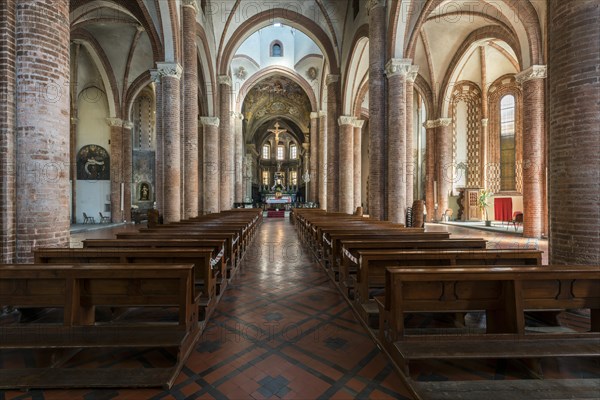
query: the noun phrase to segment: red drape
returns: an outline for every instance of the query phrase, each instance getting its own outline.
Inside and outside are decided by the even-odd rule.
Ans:
[[[494,219],[497,221],[512,221],[512,198],[494,198],[494,215],[495,215]]]

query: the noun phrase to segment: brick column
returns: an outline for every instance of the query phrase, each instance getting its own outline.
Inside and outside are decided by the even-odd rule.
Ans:
[[[406,79],[412,63],[410,60],[393,59],[386,65],[386,73],[388,80],[388,127],[387,170],[388,175],[387,190],[387,220],[396,223],[404,223],[406,211],[406,156],[407,152],[406,141],[406,123],[407,119],[406,108]]]
[[[318,154],[318,200],[320,208],[325,209],[327,208],[327,176],[328,178],[327,164],[327,113],[322,111],[319,114],[319,131]]]
[[[110,187],[111,221],[114,223],[119,222],[123,222],[124,218],[121,209],[121,183],[124,182],[123,165],[124,167],[123,158],[123,141],[124,137],[123,120],[116,118],[108,118],[106,121],[110,128]],[[131,205],[131,201],[126,199],[125,205]]]
[[[342,116],[338,118],[339,128],[339,155],[340,161],[339,166],[339,194],[340,206],[339,211],[349,214],[353,214],[354,208],[354,165],[353,161],[354,157],[354,125],[355,117],[351,116]]]
[[[15,94],[16,86],[16,40],[15,36],[16,26],[16,0],[5,0],[0,3],[0,13],[2,17],[0,21],[0,155],[0,204],[0,263],[13,263],[16,251],[16,211],[15,207],[16,185],[16,138],[15,134],[16,122]]]
[[[164,215],[164,182],[163,167],[164,153],[163,130],[163,118],[162,95],[162,89],[160,75],[158,70],[151,70],[151,76],[154,83],[156,100],[155,129],[156,138],[155,167],[155,189],[156,209],[159,211],[160,215]]]
[[[437,150],[437,176],[436,180],[437,184],[437,200],[438,208],[436,216],[436,220],[441,220],[442,215],[448,207],[449,202],[448,197],[452,188],[453,172],[452,141],[452,119],[444,119],[437,120],[437,136],[436,140]],[[427,210],[429,215],[430,210]]]
[[[220,190],[220,210],[227,210],[231,209],[233,205],[233,195],[234,183],[233,179],[234,171],[234,139],[232,123],[231,106],[231,98],[232,82],[230,76],[218,76],[220,100],[220,145],[218,149],[220,152],[220,173],[221,177]]]
[[[308,174],[310,170],[311,158],[311,142],[306,142],[301,145],[304,150],[304,155],[303,164],[302,168],[297,171],[297,190],[299,190],[303,184],[305,188],[305,196],[304,201],[307,202],[310,197],[314,197],[311,191],[312,177],[310,175],[310,182],[305,182],[304,180],[306,172]]]
[[[544,155],[545,137],[545,88],[546,66],[534,66],[517,75],[517,81],[522,85],[524,102],[523,109],[523,200],[524,215],[523,232],[524,237],[538,238],[542,236],[544,221],[543,213],[544,207],[543,202],[544,195],[543,191],[545,164]]]
[[[204,164],[203,168],[204,174],[203,178],[204,182],[204,189],[203,193],[204,199],[204,206],[203,208],[205,213],[218,213],[220,210],[220,188],[220,173],[219,169],[220,165],[219,158],[219,128],[220,122],[219,118],[213,117],[201,117],[201,122],[203,126],[204,146]]]
[[[198,192],[198,216],[204,215],[204,197],[205,193],[204,178],[204,134],[203,130],[201,117],[199,117],[197,121],[198,127]]]
[[[235,177],[235,202],[239,203],[244,201],[243,169],[244,159],[244,148],[243,125],[242,126],[243,118],[243,114],[235,112],[234,117],[235,155],[234,159]]]
[[[549,177],[548,184],[550,220],[549,251],[549,264],[573,264],[600,265],[600,247],[598,243],[600,236],[600,135],[598,131],[600,124],[600,82],[598,78],[598,61],[600,57],[600,9],[596,0],[565,1],[549,0],[548,5],[548,91],[548,107],[549,137],[548,147]]]
[[[353,134],[353,138],[354,180],[353,184],[354,192],[354,204],[353,208],[355,209],[362,206],[362,131],[365,121],[363,120],[355,120],[354,123]]]
[[[181,99],[180,82],[182,70],[181,66],[176,63],[158,63],[158,69],[161,76],[162,100],[163,142],[163,196],[164,205],[163,218],[165,223],[181,221],[181,150],[180,107]]]
[[[435,205],[438,201],[435,197],[435,191],[434,187],[436,180],[436,158],[435,156],[436,142],[435,138],[436,134],[436,129],[438,126],[438,121],[429,120],[423,124],[426,129],[426,175],[425,179],[426,183],[426,191],[425,195],[427,216],[426,218],[426,222],[434,221],[436,217],[435,212]]]
[[[183,123],[184,145],[183,153],[185,162],[182,181],[184,206],[183,211],[183,218],[197,217],[198,213],[199,180],[198,169],[198,68],[196,38],[196,17],[198,12],[196,0],[183,0],[182,5],[182,16],[183,68]]]
[[[71,195],[71,216],[70,220],[72,224],[77,223],[77,192],[76,188],[77,184],[77,136],[78,114],[78,96],[79,66],[79,56],[81,47],[81,43],[77,41],[73,43],[70,65],[71,70],[70,74],[71,78],[70,87],[70,137],[69,142],[70,162],[69,177],[71,185],[70,191]]]
[[[407,76],[406,85],[406,207],[412,207],[414,199],[414,177],[417,166],[417,162],[415,156],[413,135],[414,137],[414,109],[413,105],[414,99],[414,83],[417,77],[419,67],[415,65],[412,65]]]
[[[338,212],[340,203],[339,178],[339,131],[338,127],[339,105],[339,75],[329,75],[327,79],[327,165],[327,210],[331,212]]]
[[[318,155],[319,134],[318,130],[319,120],[319,114],[313,111],[310,115],[311,120],[310,129],[310,165],[307,167],[310,175],[309,190],[309,195],[306,201],[314,202],[318,201],[319,170]]]
[[[31,262],[33,258],[31,253],[32,247],[68,247],[70,232],[69,209],[69,147],[70,117],[69,113],[70,47],[69,2],[53,2],[38,0],[17,0],[16,53],[16,113],[17,172],[16,185],[16,228],[17,262]]]
[[[123,169],[122,174],[124,185],[123,198],[124,198],[122,219],[124,221],[131,222],[132,187],[133,181],[133,132],[134,124],[129,121],[123,121],[123,140],[122,161]]]
[[[370,0],[367,6],[369,17],[369,44],[370,48],[369,55],[369,138],[370,160],[368,200],[369,206],[369,214],[371,218],[382,220],[386,219],[386,198],[387,194],[386,183],[387,154],[386,117],[386,93],[385,88],[386,82],[385,78],[386,44],[387,33],[386,28],[386,9],[385,0]]]

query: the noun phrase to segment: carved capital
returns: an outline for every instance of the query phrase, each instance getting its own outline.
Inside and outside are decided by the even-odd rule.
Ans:
[[[327,112],[325,111],[319,111],[319,118],[326,118],[327,116]]]
[[[232,111],[231,113],[231,117],[233,117],[235,119],[243,120],[244,118],[243,114],[241,113],[236,112]]]
[[[111,127],[122,127],[123,125],[123,120],[119,118],[106,118],[106,120],[107,124]]]
[[[198,13],[199,9],[197,5],[197,4],[196,0],[182,0],[182,7],[186,7],[194,10],[195,13]]]
[[[420,66],[415,65],[411,65],[407,76],[407,82],[412,83],[414,83],[418,75],[419,67]]]
[[[453,121],[452,120],[451,118],[442,118],[438,120],[439,127],[447,127],[451,125]]]
[[[481,122],[483,128],[488,127],[489,121],[489,119],[482,119]]]
[[[340,126],[349,125],[354,125],[354,122],[356,118],[352,116],[340,116],[338,119],[338,123]]]
[[[164,77],[171,77],[180,80],[183,72],[182,66],[178,63],[166,62],[161,63],[157,63],[157,68],[158,74],[161,78]]]
[[[423,127],[426,129],[434,129],[438,127],[438,121],[436,120],[429,120],[423,123]]]
[[[156,69],[152,69],[151,71],[150,69],[151,79],[153,83],[159,84],[160,82],[160,75],[158,70]]]
[[[410,71],[412,64],[412,60],[408,59],[391,59],[387,64],[385,69],[385,73],[388,78],[399,75],[402,76],[407,77]]]
[[[354,127],[360,129],[362,129],[365,123],[365,120],[358,120],[358,119],[354,121]]]
[[[310,117],[311,121],[313,119],[318,119],[319,117],[319,113],[317,112],[312,112],[310,113]]]
[[[515,78],[518,84],[522,85],[524,82],[535,79],[545,79],[547,76],[547,66],[538,65],[534,65],[526,70],[521,72],[515,76]]]
[[[200,117],[200,123],[203,125],[208,125],[212,126],[219,127],[220,123],[220,119],[217,117]]]
[[[219,84],[222,85],[232,86],[232,80],[230,76],[226,75],[219,75],[217,78]]]
[[[326,79],[326,84],[329,85],[335,83],[337,83],[339,80],[340,76],[338,75],[329,74]]]
[[[366,7],[368,11],[370,11],[374,8],[379,7],[385,7],[386,3],[386,0],[369,0],[367,3]]]
[[[123,121],[123,128],[130,130],[132,130],[134,127],[134,123],[130,121]]]

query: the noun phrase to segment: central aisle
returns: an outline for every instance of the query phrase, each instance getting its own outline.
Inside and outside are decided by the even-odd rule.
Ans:
[[[295,399],[325,399],[334,398],[357,399],[401,399],[408,395],[395,371],[384,354],[379,351],[321,268],[300,245],[295,229],[288,219],[265,219],[256,238],[246,253],[239,274],[228,288],[199,343],[170,392],[175,398],[258,399],[270,398]],[[154,398],[172,398],[159,395]]]

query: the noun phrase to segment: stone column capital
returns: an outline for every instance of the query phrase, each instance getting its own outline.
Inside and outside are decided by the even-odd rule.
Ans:
[[[310,118],[311,120],[316,119],[320,118],[319,117],[319,113],[317,112],[311,112],[310,114]]]
[[[385,7],[386,5],[386,0],[369,0],[367,3],[366,7],[369,12],[373,9],[379,7]]]
[[[326,84],[329,85],[333,84],[338,82],[340,78],[340,76],[338,75],[329,74],[326,79]]]
[[[489,122],[489,119],[485,118],[487,119],[482,119],[481,122],[483,128],[484,126],[484,128],[488,126]]]
[[[319,118],[326,118],[327,116],[327,112],[325,111],[319,111]]]
[[[338,124],[341,126],[347,125],[351,125],[353,126],[356,119],[355,117],[351,116],[340,116],[338,119]]]
[[[310,147],[310,143],[306,142],[301,144],[303,145],[302,146],[304,150],[309,151]],[[308,152],[307,154],[306,152],[305,157],[309,157]]]
[[[390,78],[398,75],[402,76],[407,77],[410,71],[412,64],[412,60],[408,59],[391,59],[386,65],[385,69],[385,73],[388,78]]]
[[[360,129],[362,129],[365,123],[365,120],[358,120],[357,118],[354,122],[354,127]]]
[[[223,85],[232,86],[232,80],[230,76],[226,75],[219,75],[217,78],[219,85]]]
[[[123,128],[130,130],[132,130],[134,127],[134,123],[130,121],[123,121]]]
[[[517,83],[521,85],[525,82],[535,79],[543,79],[547,78],[547,66],[539,65],[534,65],[529,68],[519,73],[515,77]]]
[[[198,13],[199,9],[197,5],[197,4],[196,0],[182,0],[182,7],[186,8],[193,9],[195,13]]]
[[[160,75],[158,69],[151,69],[150,72],[152,82],[159,84],[160,82]]]
[[[231,114],[231,116],[235,119],[243,120],[244,118],[243,114],[241,113],[236,112],[232,111]]]
[[[122,127],[123,125],[123,120],[119,118],[106,118],[106,120],[107,124],[111,127]]]
[[[200,123],[203,125],[207,125],[219,127],[220,123],[220,119],[217,117],[200,117]]]
[[[426,129],[434,129],[438,127],[438,121],[436,120],[429,120],[423,123],[423,127]]]
[[[447,127],[451,125],[453,121],[452,120],[451,118],[442,118],[438,120],[439,127]]]
[[[158,62],[157,67],[158,74],[161,78],[164,77],[171,77],[180,80],[183,72],[182,66],[178,63],[168,62]]]
[[[411,65],[407,76],[407,82],[410,83],[414,83],[418,75],[419,67],[418,65]]]

